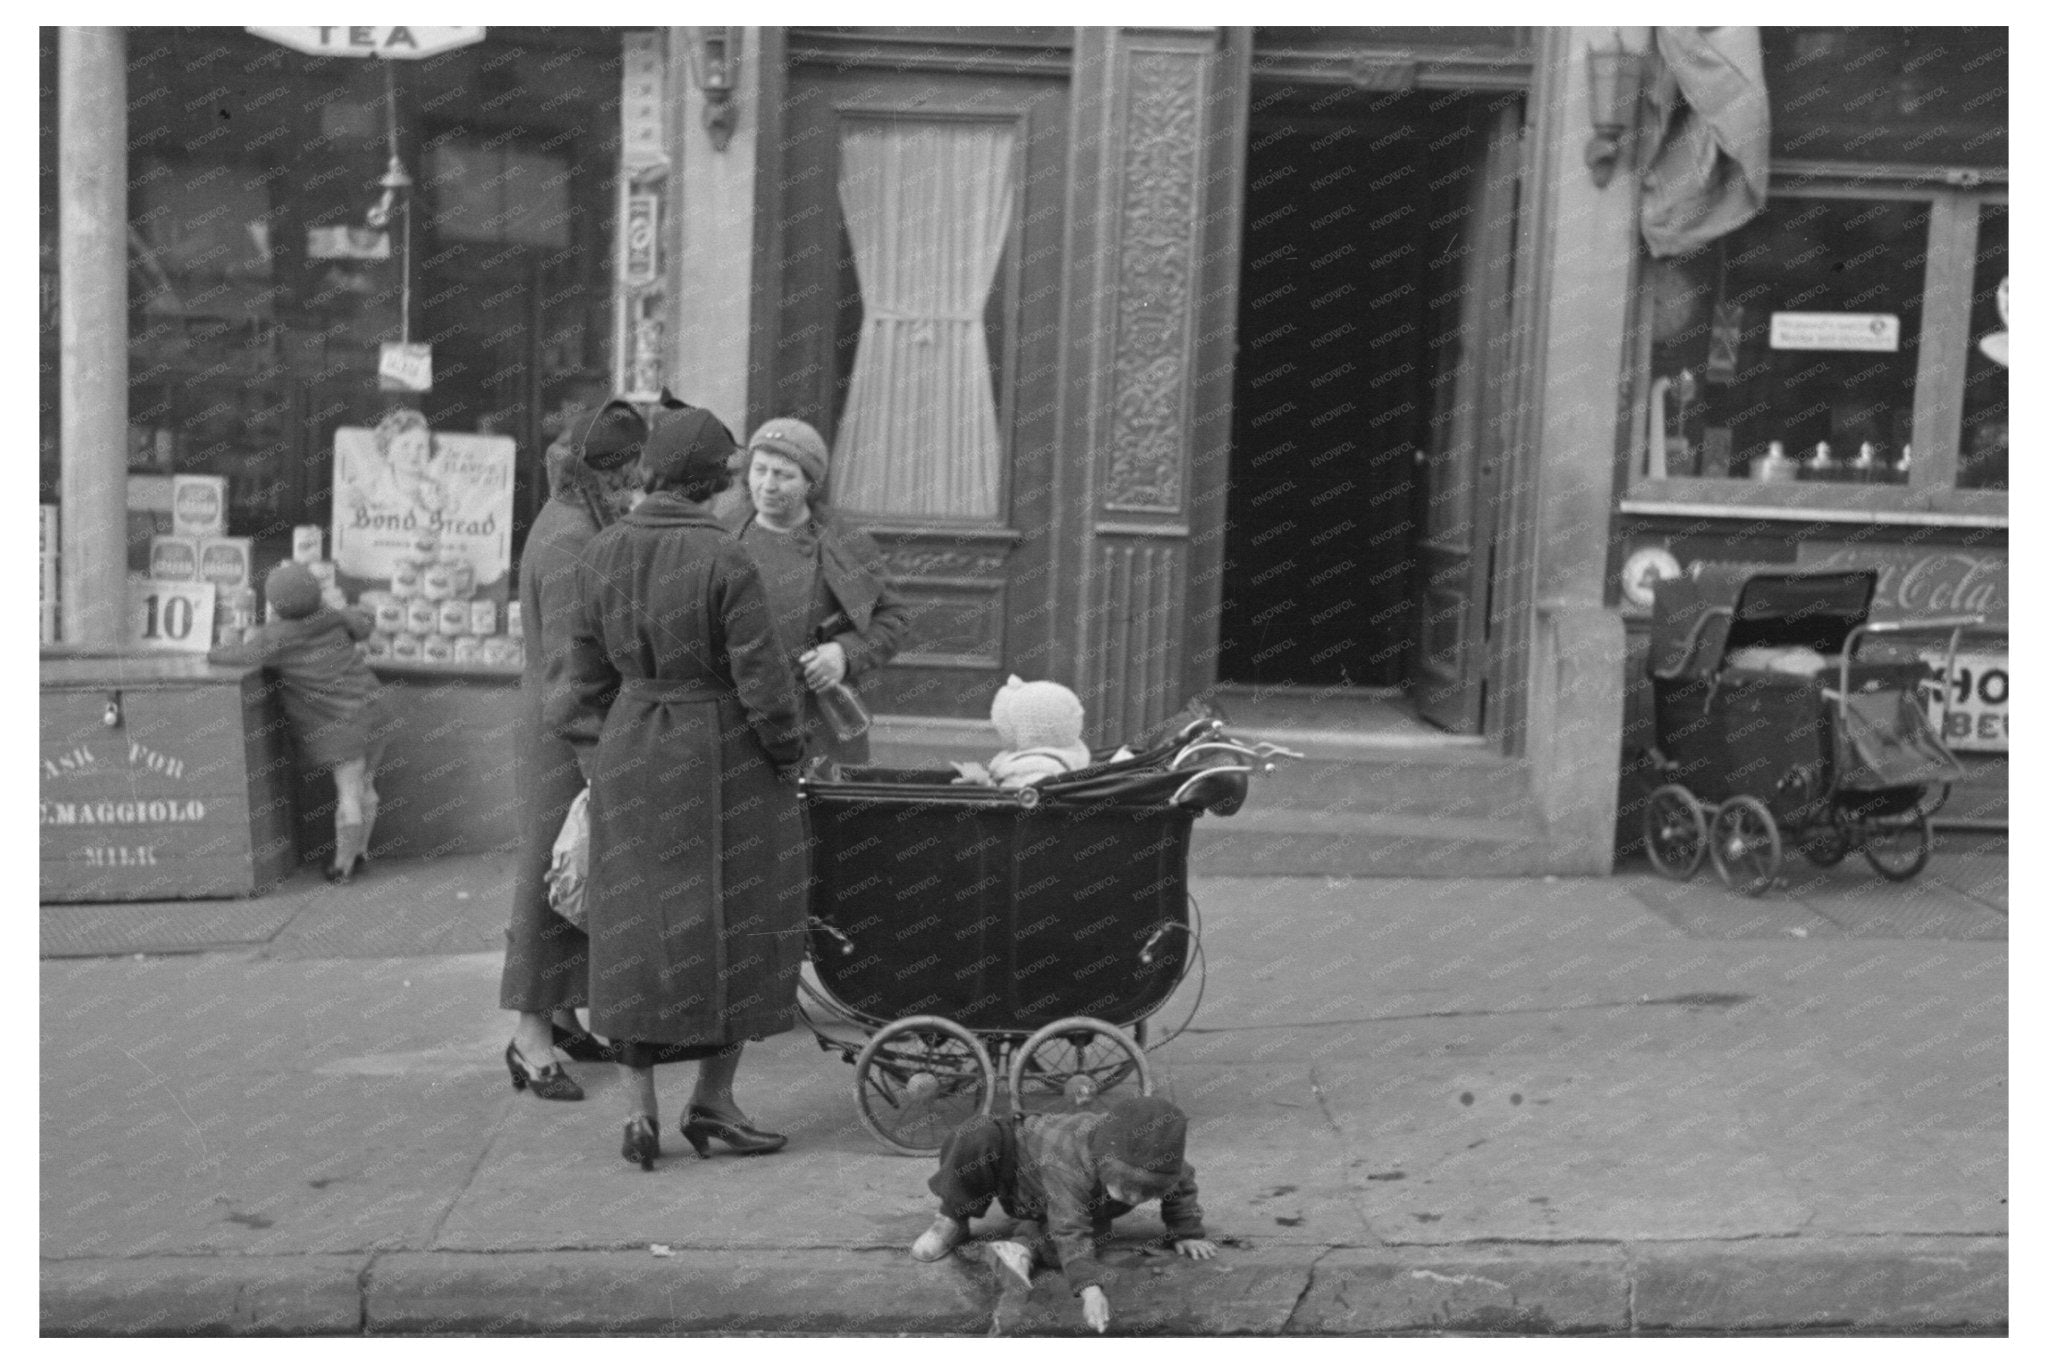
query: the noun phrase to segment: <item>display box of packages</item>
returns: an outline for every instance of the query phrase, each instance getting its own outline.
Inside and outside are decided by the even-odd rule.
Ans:
[[[225,534],[227,519],[227,480],[224,476],[210,475],[178,474],[172,476],[172,529],[175,534],[197,536],[219,536]]]
[[[158,535],[151,538],[148,578],[158,581],[193,581],[199,579],[200,541],[197,537],[177,535]]]
[[[198,542],[198,577],[224,589],[241,588],[252,584],[252,543],[249,537],[209,537]]]

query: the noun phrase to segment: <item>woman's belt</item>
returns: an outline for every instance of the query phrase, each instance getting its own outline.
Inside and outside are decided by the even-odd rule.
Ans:
[[[619,693],[621,698],[631,697],[638,700],[657,703],[717,702],[735,696],[729,689],[704,681],[635,677],[622,680]]]

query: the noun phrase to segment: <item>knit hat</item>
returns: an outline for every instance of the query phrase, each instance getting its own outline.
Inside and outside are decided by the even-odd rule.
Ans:
[[[1136,1096],[1112,1105],[1105,1119],[1089,1132],[1089,1148],[1096,1157],[1115,1160],[1155,1179],[1179,1175],[1185,1156],[1186,1116],[1170,1101],[1154,1096]]]
[[[584,462],[594,469],[608,470],[620,467],[637,457],[648,435],[647,423],[637,410],[623,399],[613,398],[588,417],[572,426],[574,441]]]
[[[321,584],[302,563],[287,560],[278,564],[266,576],[264,588],[266,601],[277,616],[283,619],[299,619],[312,615],[322,604]]]
[[[1081,701],[1071,689],[1051,681],[1028,682],[1013,674],[991,702],[991,721],[1010,749],[1069,749],[1082,742],[1085,715]]]
[[[748,444],[748,451],[766,451],[791,460],[801,468],[811,484],[811,501],[823,496],[829,460],[829,449],[819,432],[806,422],[792,418],[774,418],[765,423],[755,431]]]
[[[690,501],[703,502],[725,486],[730,476],[726,462],[736,446],[728,428],[706,408],[682,408],[660,414],[641,455],[642,484],[651,492],[675,491]]]

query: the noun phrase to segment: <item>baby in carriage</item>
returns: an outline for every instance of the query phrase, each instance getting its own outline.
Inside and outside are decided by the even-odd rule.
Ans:
[[[1012,674],[991,703],[991,722],[1007,746],[986,764],[955,762],[956,782],[1012,788],[1033,785],[1090,766],[1091,753],[1083,739],[1085,712],[1079,697],[1070,689],[1052,681],[1029,681]],[[1117,758],[1129,756],[1127,749],[1118,751]]]
[[[1218,1247],[1204,1233],[1193,1168],[1184,1159],[1186,1117],[1172,1102],[1145,1095],[1079,1113],[1035,1113],[971,1118],[950,1134],[940,1152],[940,1168],[927,1184],[942,1204],[938,1219],[911,1247],[912,1258],[927,1262],[943,1259],[968,1238],[968,1219],[985,1215],[994,1199],[1023,1225],[1015,1239],[990,1244],[997,1262],[1028,1285],[1034,1263],[1056,1260],[1073,1292],[1081,1298],[1084,1321],[1099,1332],[1106,1330],[1111,1315],[1094,1246],[1108,1234],[1112,1220],[1158,1198],[1168,1239],[1180,1254],[1197,1259],[1213,1258]]]

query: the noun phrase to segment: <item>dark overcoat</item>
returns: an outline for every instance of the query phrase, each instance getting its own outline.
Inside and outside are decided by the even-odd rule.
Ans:
[[[376,678],[356,644],[372,633],[371,619],[356,607],[338,610],[323,604],[307,617],[269,621],[239,643],[215,646],[209,660],[224,664],[259,664],[275,672],[285,723],[306,766],[326,771],[356,759],[374,760],[390,737],[396,719]]]
[[[543,691],[550,669],[558,670],[568,645],[568,627],[576,609],[576,570],[600,526],[584,498],[564,489],[548,501],[535,518],[522,551],[518,587],[525,649],[513,767],[520,809],[519,840],[501,988],[501,1008],[542,1014],[587,1003],[587,940],[584,931],[555,914],[548,904],[545,877],[560,828],[584,781],[572,746],[544,726]]]
[[[819,589],[813,594],[812,638],[784,643],[798,655],[827,637],[844,648],[847,671],[845,681],[858,691],[863,680],[895,656],[907,633],[911,611],[889,581],[886,560],[873,538],[824,507],[812,507],[812,523],[817,536]],[[814,693],[803,688],[808,753],[845,765],[867,765],[870,760],[869,735],[863,734],[851,740],[838,739],[822,716]],[[721,520],[738,536],[757,516],[749,501],[731,503]]]
[[[791,1027],[806,924],[807,846],[793,779],[802,756],[799,687],[793,667],[776,640],[765,589],[750,557],[704,507],[667,492],[654,494],[590,543],[580,571],[570,644],[548,686],[547,715],[551,729],[576,746],[591,786],[587,926],[590,938],[591,1030],[607,1037],[654,1043],[719,1045],[778,1033]]]

